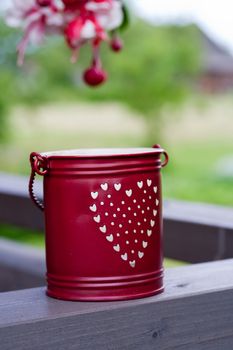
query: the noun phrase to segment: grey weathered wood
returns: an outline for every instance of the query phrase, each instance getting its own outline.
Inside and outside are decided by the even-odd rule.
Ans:
[[[4,265],[0,265],[0,293],[5,292],[25,289],[26,288],[31,288],[40,287],[45,285],[45,279],[44,274],[42,275],[37,275],[21,269],[15,268],[15,269],[11,267]]]
[[[233,256],[233,208],[229,208],[220,206],[199,203],[195,203],[180,201],[172,201],[165,201],[164,210],[164,238],[165,256],[172,258],[182,260],[193,263],[232,258]]]
[[[222,228],[229,229],[233,229],[233,208],[216,205],[201,203],[197,203],[185,201],[175,200],[165,201],[164,209],[165,213],[164,213],[167,220],[180,221],[191,223],[195,223],[203,225]]]
[[[164,248],[166,256],[175,259],[182,260],[193,263],[230,258],[233,257],[233,209],[219,206],[210,205],[173,200],[168,200],[164,202]],[[43,214],[34,205],[29,198],[28,193],[28,177],[17,176],[0,173],[0,222],[9,223],[37,230],[43,230]],[[38,178],[36,189],[39,198],[42,198],[42,184]]]
[[[0,292],[29,288],[37,287],[45,285],[45,263],[44,250],[38,249],[28,246],[3,239],[0,239]]]
[[[23,176],[19,176],[2,173],[0,173],[0,222],[3,223],[15,225],[35,230],[44,230],[44,226],[43,213],[39,210],[32,203],[29,197],[28,190],[28,178]],[[36,194],[37,192],[40,199],[42,195],[42,185],[41,181],[36,181]]]
[[[186,261],[192,263],[205,262],[224,259],[233,258],[233,230],[222,229],[211,226],[203,225],[195,223],[189,223],[176,221],[164,220],[164,221],[164,244],[165,256],[175,259]]]
[[[57,350],[87,350],[91,349],[100,350],[126,350],[150,350],[154,349],[165,350],[233,350],[233,260],[203,264],[167,270],[166,275],[166,290],[164,294],[146,299],[122,302],[80,303],[58,301],[45,296],[43,289],[35,289],[16,292],[3,293],[0,298],[0,328],[1,350],[10,350],[15,348],[19,350],[40,350],[44,349]]]

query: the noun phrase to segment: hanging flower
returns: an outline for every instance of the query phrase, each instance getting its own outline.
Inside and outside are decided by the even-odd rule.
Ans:
[[[99,51],[100,46],[103,41],[108,41],[113,51],[117,52],[122,49],[122,42],[116,34],[116,30],[120,27],[125,20],[125,12],[122,2],[118,0],[22,0],[13,0],[13,6],[7,15],[7,24],[14,27],[22,27],[24,31],[24,35],[18,47],[18,63],[20,66],[23,62],[26,48],[29,43],[38,44],[42,43],[46,34],[63,34],[68,45],[72,51],[72,62],[76,61],[78,57],[78,53],[81,46],[90,42],[92,46],[93,55],[91,66],[84,72],[83,79],[89,85],[96,86],[104,82],[108,75],[102,70],[102,66]],[[109,37],[109,32],[113,33],[111,40]]]
[[[6,21],[9,26],[16,27],[22,27],[24,31],[24,35],[21,41],[18,46],[18,64],[21,65],[23,64],[25,52],[26,48],[30,42],[34,44],[41,44],[43,40],[46,33],[57,33],[61,32],[61,28],[64,24],[64,19],[61,13],[63,6],[61,2],[55,2],[48,0],[13,0],[13,7],[9,10],[7,14]]]

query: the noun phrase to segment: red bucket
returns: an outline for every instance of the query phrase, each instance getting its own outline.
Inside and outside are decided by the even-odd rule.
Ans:
[[[33,152],[30,157],[32,172],[29,187],[32,200],[44,211],[46,232],[47,288],[47,294],[52,297],[65,300],[105,301],[112,300],[125,300],[150,296],[163,291],[162,215],[161,182],[160,168],[166,165],[168,161],[167,153],[157,145],[152,148],[124,149],[97,149],[66,151],[39,154]],[[36,173],[44,176],[44,204],[40,203],[33,192],[33,184]],[[161,155],[166,156],[162,162]]]

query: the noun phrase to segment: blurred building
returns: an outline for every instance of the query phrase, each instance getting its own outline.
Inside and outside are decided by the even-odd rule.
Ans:
[[[201,90],[206,92],[211,93],[225,92],[229,90],[233,90],[233,56],[224,48],[208,36],[201,30],[200,30],[202,49],[201,57],[202,63],[202,73],[199,82]]]

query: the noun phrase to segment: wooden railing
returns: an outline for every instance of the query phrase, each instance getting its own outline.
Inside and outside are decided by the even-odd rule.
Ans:
[[[193,263],[206,262],[214,260],[225,259],[233,257],[233,208],[226,208],[219,206],[173,200],[164,200],[164,245],[165,255],[170,258],[181,260]],[[43,214],[32,203],[28,195],[28,178],[16,176],[0,173],[0,222],[8,223],[32,229],[43,231]],[[42,198],[42,185],[38,181],[37,191],[39,198]]]
[[[76,303],[53,300],[45,296],[44,288],[31,289],[8,293],[2,293],[0,297],[0,328],[1,350],[42,350],[46,349],[53,350],[150,350],[154,349],[165,350],[233,350],[233,260],[219,262],[207,263],[167,270],[165,283],[166,291],[161,295],[144,299],[124,302],[90,303]]]
[[[45,269],[44,251],[0,239],[0,291],[6,291],[0,294],[0,350],[43,350],[47,349],[52,350],[150,350],[154,349],[167,350],[233,350],[233,259],[186,266],[165,271],[165,292],[161,295],[144,299],[124,302],[92,303],[76,303],[59,301],[45,297],[45,288],[32,288],[45,285],[44,277]],[[164,224],[165,252],[166,256],[190,262],[202,262],[229,258],[233,258],[233,210],[229,208],[173,201],[165,201],[164,210]],[[1,174],[0,179],[0,222],[8,223],[43,231],[43,219],[41,214],[32,204],[27,195],[27,179]]]

